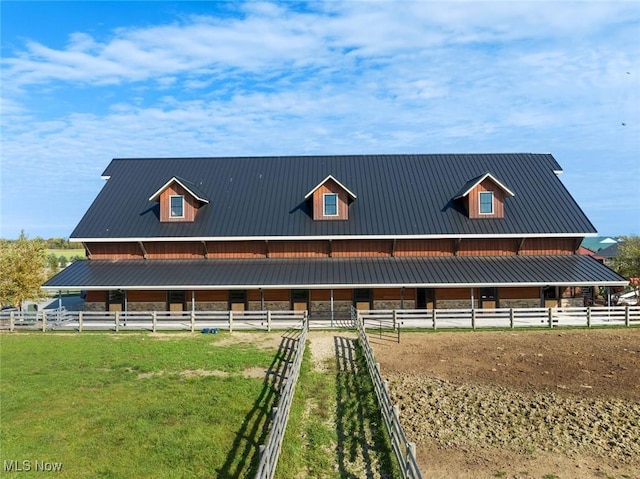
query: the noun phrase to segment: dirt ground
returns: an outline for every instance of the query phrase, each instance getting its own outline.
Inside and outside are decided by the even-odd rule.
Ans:
[[[640,478],[640,329],[402,333],[400,345],[390,337],[369,336],[383,375],[388,379],[394,402],[399,403],[401,420],[410,440],[417,444],[417,455],[425,478],[475,478],[494,477],[517,478]]]

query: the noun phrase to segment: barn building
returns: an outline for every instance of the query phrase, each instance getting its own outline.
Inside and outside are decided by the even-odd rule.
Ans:
[[[107,182],[69,238],[84,245],[88,260],[75,262],[43,285],[46,290],[83,289],[86,293],[85,310],[165,311],[170,310],[308,310],[310,318],[345,315],[353,309],[406,309],[582,306],[589,289],[595,286],[623,286],[627,281],[590,256],[576,254],[583,239],[597,232],[560,180],[561,167],[551,154],[430,154],[408,155],[114,159],[102,174]]]

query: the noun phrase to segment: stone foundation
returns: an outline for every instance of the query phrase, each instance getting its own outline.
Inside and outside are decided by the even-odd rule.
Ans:
[[[437,309],[471,309],[471,299],[457,300],[436,300],[436,305]]]
[[[127,305],[127,311],[166,311],[167,307],[166,302],[128,302]]]
[[[195,306],[195,310],[200,311],[228,311],[228,302],[217,302],[196,302]]]
[[[288,301],[264,301],[264,306],[264,310],[278,311],[287,311],[291,309],[290,302]],[[261,306],[261,301],[248,301],[248,311],[259,311],[263,310]]]
[[[540,308],[540,298],[529,298],[527,299],[504,299],[499,301],[500,308]]]
[[[103,302],[87,302],[85,301],[83,308],[84,311],[97,312],[102,312],[106,311],[105,303]]]

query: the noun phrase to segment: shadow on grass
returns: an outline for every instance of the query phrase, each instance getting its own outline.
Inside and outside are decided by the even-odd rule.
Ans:
[[[337,367],[336,379],[337,383],[336,394],[337,409],[336,422],[338,441],[337,453],[340,477],[358,479],[364,477],[392,478],[398,470],[389,440],[386,433],[374,390],[365,361],[356,339],[336,336],[334,339]]]
[[[257,471],[259,460],[258,447],[266,442],[270,424],[269,420],[271,409],[277,402],[278,394],[282,387],[288,365],[291,361],[301,333],[297,330],[289,330],[283,334],[277,353],[266,372],[262,388],[251,409],[245,417],[224,463],[216,472],[218,478],[225,479],[253,477]],[[244,470],[250,464],[249,471]]]

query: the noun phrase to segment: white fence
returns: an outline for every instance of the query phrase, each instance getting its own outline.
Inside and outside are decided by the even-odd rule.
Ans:
[[[364,321],[360,320],[357,323],[359,341],[362,348],[373,384],[383,418],[389,434],[393,449],[402,473],[402,477],[406,479],[411,478],[423,478],[416,459],[415,444],[409,442],[399,420],[399,410],[397,406],[392,403],[389,393],[387,381],[383,379],[380,373],[380,366],[375,360],[374,354],[366,333]]]
[[[185,330],[190,331],[213,329],[232,331],[237,329],[250,330],[284,330],[296,327],[302,319],[309,317],[306,311],[216,311],[98,312],[62,310],[45,310],[36,312],[6,311],[0,313],[0,329],[78,330],[146,330],[150,331]],[[569,327],[624,326],[640,325],[640,306],[612,306],[608,307],[574,308],[510,308],[488,309],[380,310],[359,311],[358,316],[362,318],[369,327],[375,325],[381,328],[396,330],[400,327],[422,329],[470,328]],[[309,329],[355,328],[355,321],[348,320],[334,321],[326,319],[309,320]]]
[[[284,330],[299,327],[300,321],[307,318],[307,311],[182,311],[122,312],[118,311],[104,312],[46,310],[37,312],[24,312],[14,311],[0,313],[0,329],[8,329],[12,331],[19,329],[64,330],[76,330],[80,332],[87,330],[106,330],[119,331],[132,330],[165,331],[172,330],[176,331],[185,330],[193,332],[197,330],[222,330],[233,331],[234,329],[270,331],[276,329]]]
[[[488,309],[445,309],[423,310],[381,310],[359,311],[358,315],[368,327],[378,327],[396,330],[400,328],[428,328],[432,329],[461,328],[475,329],[484,328],[555,327],[631,326],[635,321],[640,327],[640,306],[574,308],[510,308]]]
[[[276,468],[289,416],[290,408],[300,371],[306,343],[308,330],[308,322],[305,318],[302,322],[301,333],[297,341],[294,357],[285,373],[285,382],[279,397],[278,405],[272,409],[272,421],[270,430],[266,444],[260,446],[260,459],[256,479],[272,479],[275,473]]]

